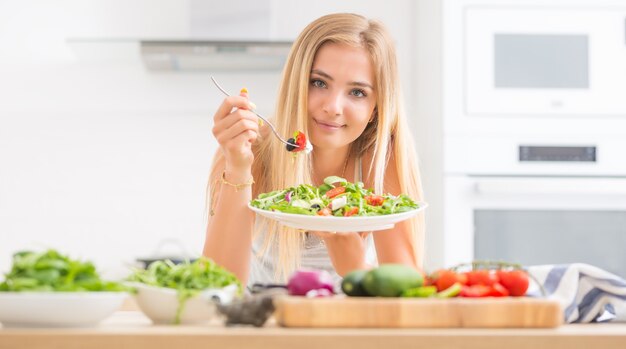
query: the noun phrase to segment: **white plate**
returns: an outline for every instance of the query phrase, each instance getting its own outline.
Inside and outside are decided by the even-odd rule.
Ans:
[[[176,314],[180,304],[178,298],[177,290],[170,288],[158,287],[140,283],[134,282],[127,285],[137,288],[135,299],[142,312],[152,320],[155,324],[174,324],[176,318]],[[207,289],[202,291],[197,295],[186,300],[180,319],[181,324],[201,323],[212,320],[215,316],[217,312],[215,302],[225,305],[230,303],[236,296],[238,289],[237,285],[232,284],[221,289]]]
[[[406,212],[395,214],[363,217],[361,216],[341,217],[329,216],[312,216],[306,215],[285,213],[277,211],[271,211],[259,209],[248,204],[249,208],[261,216],[278,221],[281,224],[290,227],[310,231],[343,232],[362,232],[383,230],[390,229],[397,223],[410,218],[426,208],[429,204],[422,202],[418,202],[419,208]]]
[[[5,327],[86,327],[93,326],[119,309],[123,301],[129,295],[124,292],[0,292],[0,322]]]

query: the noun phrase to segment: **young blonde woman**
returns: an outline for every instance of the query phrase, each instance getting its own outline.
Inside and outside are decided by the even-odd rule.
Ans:
[[[286,228],[257,216],[247,208],[247,202],[261,193],[306,183],[320,185],[325,177],[333,175],[341,176],[351,182],[361,181],[377,193],[406,194],[415,200],[423,199],[414,145],[402,107],[399,78],[393,41],[381,23],[353,14],[333,14],[319,18],[307,26],[295,41],[284,68],[273,121],[279,133],[287,136],[300,129],[309,137],[314,149],[308,156],[301,152],[296,158],[263,126],[259,126],[257,118],[249,109],[255,109],[245,94],[226,98],[215,113],[213,132],[220,146],[214,160],[209,182],[210,211],[203,254],[235,273],[244,284],[284,281],[295,269],[303,267],[328,270],[338,277],[350,271],[384,263],[400,263],[420,268],[423,256],[424,227],[422,215],[398,224],[387,231],[338,234],[331,232],[304,232]]]

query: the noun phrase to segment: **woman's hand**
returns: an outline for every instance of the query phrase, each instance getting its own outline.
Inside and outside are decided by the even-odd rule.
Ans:
[[[224,153],[225,159],[225,168],[228,173],[236,173],[249,172],[251,168],[254,157],[252,150],[252,143],[257,139],[259,132],[257,118],[255,114],[246,109],[254,109],[254,104],[248,101],[247,94],[243,93],[239,96],[230,96],[224,99],[214,116],[214,126],[212,132],[218,142]]]
[[[367,269],[370,267],[365,263],[366,249],[366,243],[365,239],[369,233],[362,232],[346,233],[322,232],[315,231],[311,233],[321,238],[324,242],[326,246],[332,263],[337,273],[342,276],[354,270],[361,269]]]

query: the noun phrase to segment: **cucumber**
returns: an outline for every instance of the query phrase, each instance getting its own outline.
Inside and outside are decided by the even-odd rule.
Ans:
[[[404,292],[409,289],[418,287],[423,285],[423,278],[422,274],[413,268],[402,264],[384,264],[367,272],[363,280],[363,286],[366,292],[372,296],[387,297],[399,297]]]
[[[341,286],[342,290],[346,295],[351,296],[370,296],[363,287],[362,282],[364,278],[368,271],[366,270],[355,270],[345,275],[342,281]]]

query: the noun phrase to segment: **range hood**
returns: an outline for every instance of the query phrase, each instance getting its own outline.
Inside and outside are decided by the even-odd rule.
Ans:
[[[149,16],[138,18],[133,23],[126,23],[119,28],[109,29],[111,36],[104,35],[68,38],[68,42],[79,56],[98,59],[113,57],[118,60],[139,59],[148,70],[161,71],[233,71],[280,71],[284,65],[293,41],[297,34],[281,32],[276,24],[281,18],[277,10],[278,3],[274,0],[230,0],[226,2],[222,0],[181,0],[179,4],[170,9],[174,14],[153,19]]]
[[[288,41],[236,40],[226,40],[222,41],[194,39],[195,40],[140,40],[140,47],[142,60],[147,69],[165,71],[241,70],[278,70],[282,69],[290,49],[292,42]]]

